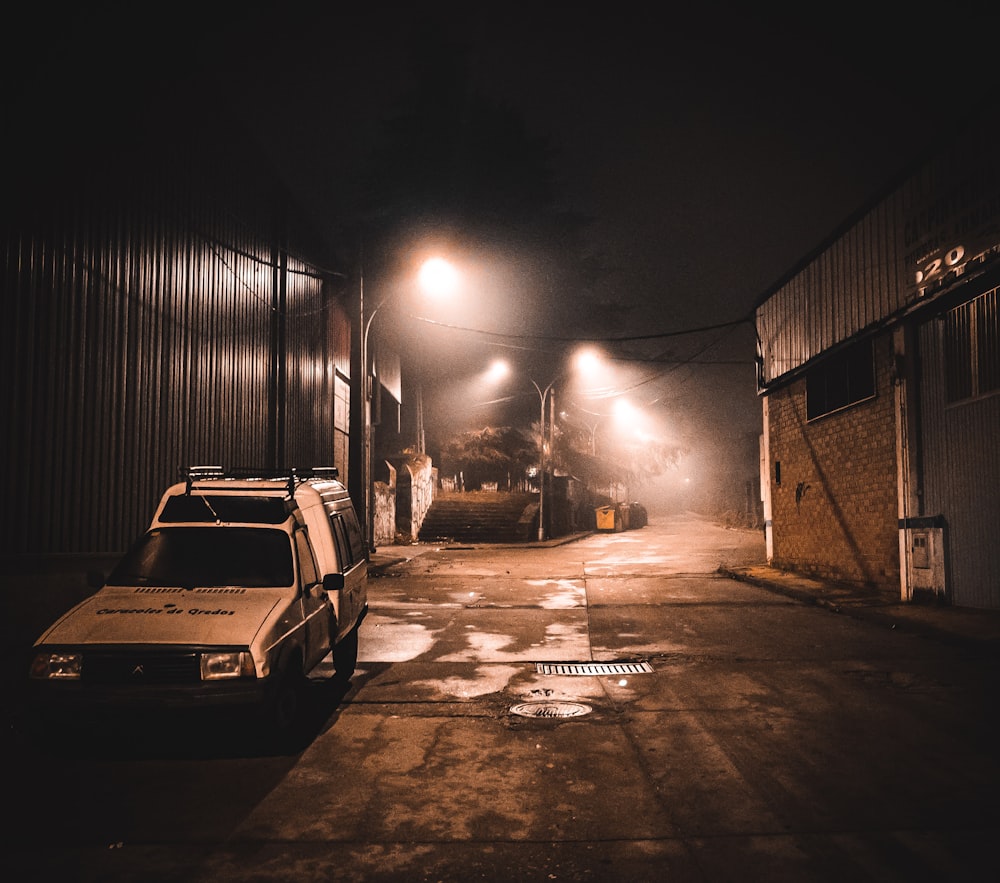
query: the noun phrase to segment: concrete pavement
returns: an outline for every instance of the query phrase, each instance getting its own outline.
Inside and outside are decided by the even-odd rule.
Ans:
[[[991,859],[997,818],[993,797],[1000,774],[994,749],[996,665],[983,665],[976,647],[992,654],[1000,615],[909,604],[758,566],[756,537],[747,556],[723,556],[721,549],[745,542],[738,534],[692,521],[570,546],[578,537],[548,542],[567,548],[490,554],[494,547],[423,545],[382,547],[372,557],[374,603],[357,677],[342,696],[316,682],[315,730],[294,755],[184,753],[65,757],[18,746],[24,783],[10,792],[24,822],[6,862],[18,878],[213,883],[232,881],[573,881],[817,881],[909,879],[969,879],[980,858]],[[552,660],[624,662],[648,657],[653,671],[622,674],[539,670]],[[960,653],[929,640],[904,640],[844,621],[849,615],[962,643]],[[518,715],[520,703],[560,714]],[[37,823],[58,806],[59,829]]]
[[[824,607],[836,613],[877,623],[889,628],[930,636],[943,640],[967,642],[1000,649],[1000,611],[963,608],[929,602],[907,602],[870,590],[826,580],[820,580],[784,571],[762,564],[751,566],[720,570],[732,578],[773,591],[806,603]]]
[[[964,608],[924,601],[906,602],[883,593],[844,583],[805,576],[760,563],[754,565],[735,567],[720,567],[719,572],[734,579],[840,614],[881,624],[888,628],[932,636],[942,640],[968,642],[997,650],[1000,646],[1000,611]],[[381,546],[372,554],[369,571],[374,576],[386,573],[395,565],[408,561],[434,548],[448,548],[447,544],[419,544]],[[510,548],[548,548],[577,541],[591,535],[589,531],[538,542],[522,543]],[[477,544],[482,548],[503,548],[501,544],[491,545]]]

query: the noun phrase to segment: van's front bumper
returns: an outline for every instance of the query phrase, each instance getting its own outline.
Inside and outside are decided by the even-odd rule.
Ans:
[[[49,720],[72,721],[98,720],[139,715],[145,718],[160,715],[172,716],[216,712],[265,712],[273,700],[277,686],[276,677],[261,679],[242,678],[233,680],[182,685],[111,685],[33,680],[29,682],[27,696],[31,712],[38,718]]]

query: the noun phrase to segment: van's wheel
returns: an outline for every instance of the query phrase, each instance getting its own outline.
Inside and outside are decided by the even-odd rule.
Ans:
[[[337,682],[345,683],[351,679],[356,669],[359,643],[358,632],[360,623],[356,623],[343,639],[333,647],[333,659],[335,671],[334,677]]]

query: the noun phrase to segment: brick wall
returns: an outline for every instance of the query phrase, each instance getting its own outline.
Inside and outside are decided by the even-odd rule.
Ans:
[[[806,423],[806,385],[804,379],[769,394],[770,476],[774,551],[773,564],[780,568],[874,587],[898,593],[899,575],[895,434],[892,369],[891,336],[884,335],[875,341],[876,397]],[[780,463],[781,483],[776,484],[776,466]]]

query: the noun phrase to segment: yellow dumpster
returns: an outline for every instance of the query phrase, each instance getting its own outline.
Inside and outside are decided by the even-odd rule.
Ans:
[[[616,530],[616,525],[617,507],[613,505],[608,505],[595,508],[596,520],[596,526],[598,531],[610,531],[612,532]]]

